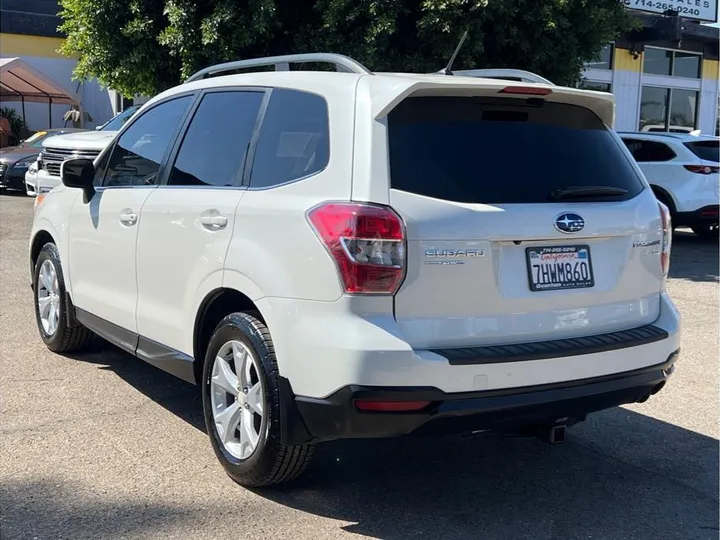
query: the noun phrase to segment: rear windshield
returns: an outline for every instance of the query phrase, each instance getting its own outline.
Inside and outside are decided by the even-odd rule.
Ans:
[[[627,190],[625,195],[603,196],[595,200],[614,201],[632,198],[642,191],[643,185],[621,145],[617,143],[602,121],[590,110],[578,106],[523,99],[460,97],[418,97],[406,99],[388,116],[391,188],[455,202],[497,204],[550,202],[556,200],[551,195],[559,190],[600,186]]]
[[[720,147],[717,141],[699,141],[697,142],[685,143],[685,146],[691,150],[698,157],[703,160],[716,162],[720,162]]]

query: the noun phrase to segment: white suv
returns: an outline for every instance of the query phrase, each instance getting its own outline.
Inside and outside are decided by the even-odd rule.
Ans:
[[[614,106],[612,95],[544,84],[462,76],[374,73],[343,55],[312,54],[231,63],[207,69],[149,101],[95,160],[65,160],[59,186],[36,209],[29,252],[39,332],[51,351],[81,350],[95,333],[149,363],[200,386],[207,430],[216,455],[233,480],[251,487],[293,479],[305,469],[315,443],[340,438],[392,437],[408,434],[537,428],[555,442],[563,439],[566,427],[601,409],[642,401],[661,389],[673,370],[680,346],[680,317],[666,291],[671,236],[668,209],[659,203],[612,126]],[[332,62],[339,72],[289,71],[291,62]],[[274,64],[277,70],[221,76],[224,71]]]
[[[695,234],[703,238],[718,239],[718,234],[720,183],[720,141],[719,137],[672,133],[620,132],[621,137],[636,160],[659,200],[669,207],[674,227],[691,227]]]

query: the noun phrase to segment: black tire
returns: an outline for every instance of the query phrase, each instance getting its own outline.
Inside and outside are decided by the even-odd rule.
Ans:
[[[700,225],[692,227],[692,231],[700,238],[706,240],[717,240],[720,238],[718,224],[712,225]]]
[[[304,472],[311,460],[315,447],[310,444],[288,446],[281,443],[280,396],[277,364],[273,344],[267,327],[252,313],[239,312],[228,315],[219,323],[210,340],[204,363],[202,385],[202,399],[206,427],[214,452],[228,475],[237,483],[246,487],[264,487],[290,481]],[[233,340],[242,341],[254,355],[260,368],[258,375],[265,397],[264,409],[267,413],[262,420],[259,442],[254,452],[245,459],[238,459],[226,450],[218,435],[212,412],[210,382],[216,357],[223,345]]]
[[[66,303],[65,286],[59,254],[56,246],[52,243],[46,243],[41,250],[34,268],[34,306],[37,327],[44,342],[51,351],[61,353],[77,352],[87,348],[94,338],[94,334],[82,325],[68,326],[68,307]],[[57,276],[59,295],[59,319],[57,328],[52,335],[47,333],[42,325],[38,302],[40,269],[45,261],[51,261]]]

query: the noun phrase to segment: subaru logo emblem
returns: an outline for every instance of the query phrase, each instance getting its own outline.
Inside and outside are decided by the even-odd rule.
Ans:
[[[583,229],[585,225],[585,221],[580,215],[573,213],[562,213],[556,217],[554,225],[557,230],[563,233],[574,233]]]

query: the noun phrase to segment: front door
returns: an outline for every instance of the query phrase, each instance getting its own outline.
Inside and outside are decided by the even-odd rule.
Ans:
[[[137,333],[136,313],[137,293],[136,254],[138,231],[142,224],[142,211],[146,201],[156,187],[164,156],[193,96],[187,95],[157,104],[137,117],[119,137],[107,156],[107,166],[103,167],[106,156],[98,163],[96,194],[86,203],[83,197],[77,197],[70,219],[69,266],[74,305],[81,310],[80,317],[89,315],[102,320],[97,324],[110,323],[105,329],[127,349],[134,353],[132,335]]]

